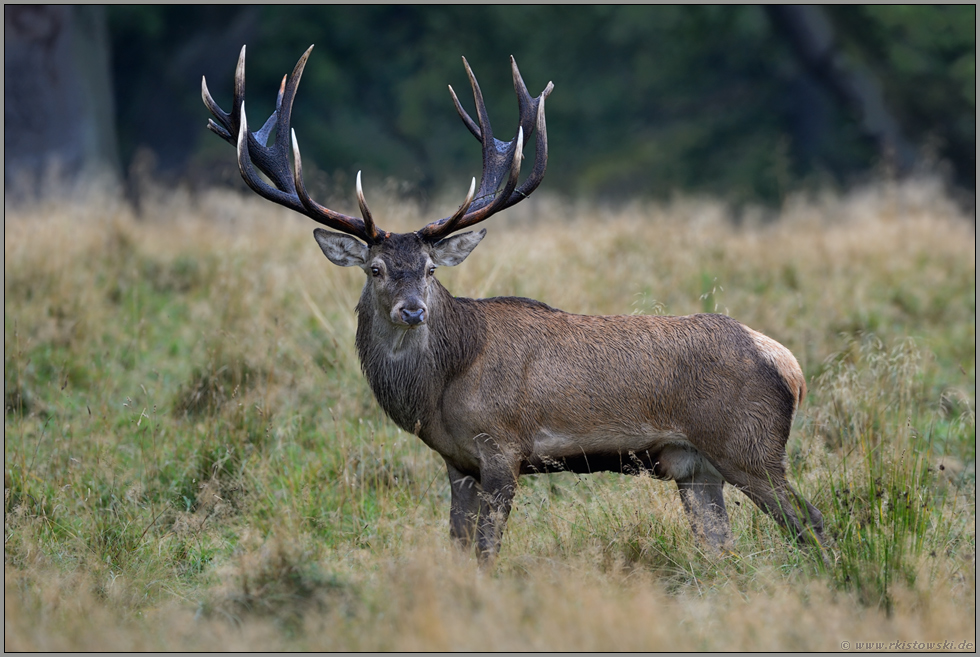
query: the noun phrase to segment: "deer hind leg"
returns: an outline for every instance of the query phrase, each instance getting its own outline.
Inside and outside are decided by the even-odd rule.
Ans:
[[[802,546],[810,546],[815,544],[819,547],[826,545],[823,529],[822,514],[789,484],[781,467],[760,472],[738,471],[724,473],[726,480],[747,495],[756,505],[793,534],[796,542]]]
[[[823,532],[823,518],[821,512],[787,482],[785,486],[785,496],[788,502],[793,504],[799,518],[807,525],[804,536],[797,535],[797,541],[803,544],[811,544],[815,541],[819,546],[823,547],[827,545],[826,539]]]
[[[701,454],[692,449],[680,447],[668,447],[658,457],[655,469],[658,473],[674,479],[677,485],[686,514],[696,537],[716,550],[722,550],[731,540],[729,520],[723,496],[724,478]]]
[[[705,476],[695,476],[688,479],[676,481],[684,507],[693,531],[696,536],[716,550],[722,550],[731,540],[729,521],[723,497],[724,479]]]

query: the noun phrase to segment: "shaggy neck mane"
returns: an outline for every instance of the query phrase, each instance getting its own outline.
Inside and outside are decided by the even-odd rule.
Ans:
[[[378,402],[388,415],[404,430],[417,434],[424,433],[438,410],[442,392],[450,381],[466,370],[483,347],[485,331],[483,315],[471,299],[456,299],[436,280],[429,302],[429,321],[413,330],[391,324],[386,312],[379,310],[370,285],[366,285],[356,308],[358,318],[356,344],[362,369]]]

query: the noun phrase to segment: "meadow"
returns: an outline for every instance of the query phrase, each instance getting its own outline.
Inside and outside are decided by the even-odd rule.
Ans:
[[[148,191],[139,216],[112,195],[93,191],[6,210],[4,249],[4,650],[863,650],[875,642],[924,642],[973,651],[976,645],[975,224],[929,180],[789,197],[778,211],[735,210],[717,201],[689,198],[606,207],[539,195],[487,222],[488,235],[464,264],[436,274],[457,296],[525,295],[578,314],[723,312],[783,343],[796,354],[810,385],[787,446],[791,482],[822,511],[832,544],[826,558],[793,545],[783,531],[738,491],[725,491],[735,542],[725,555],[704,550],[692,537],[675,485],[646,477],[558,474],[522,478],[500,557],[490,571],[453,549],[448,533],[449,487],[441,458],[383,416],[360,372],[354,349],[354,312],[364,273],[330,265],[312,238],[313,223],[270,203],[232,192]],[[386,229],[407,231],[454,210],[458,198],[434,202],[429,212],[367,190],[375,217]],[[335,209],[357,213],[352,198]]]

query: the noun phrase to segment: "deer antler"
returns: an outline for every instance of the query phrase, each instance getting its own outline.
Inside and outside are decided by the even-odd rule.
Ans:
[[[357,179],[357,192],[363,220],[334,211],[318,204],[307,193],[302,175],[302,165],[297,140],[290,126],[292,106],[302,73],[313,46],[303,54],[289,76],[284,76],[278,93],[276,108],[260,129],[254,132],[248,130],[244,101],[245,75],[245,48],[243,45],[236,68],[233,104],[231,113],[223,111],[212,98],[207,87],[206,81],[202,76],[202,99],[215,119],[209,119],[208,128],[237,148],[239,167],[246,184],[260,196],[307,216],[321,224],[373,244],[384,240],[389,234],[376,228],[364,198],[359,173]],[[289,162],[290,140],[295,164],[295,177]],[[269,178],[275,186],[270,186],[255,172],[256,168]],[[266,146],[273,127],[276,131],[276,140],[271,146]]]
[[[479,123],[475,122],[463,108],[451,86],[449,87],[456,109],[467,128],[482,143],[483,157],[483,170],[479,189],[474,198],[473,183],[464,202],[454,215],[428,224],[416,233],[426,241],[437,241],[456,231],[483,221],[497,212],[520,202],[535,190],[543,178],[547,164],[547,138],[545,118],[545,99],[553,89],[551,81],[537,98],[531,97],[517,67],[515,59],[511,57],[514,86],[518,101],[520,118],[517,134],[513,140],[504,142],[494,138],[480,87],[465,57],[463,61],[473,92]],[[531,136],[537,127],[535,162],[530,175],[521,186],[517,186],[523,154],[524,141]],[[505,187],[497,192],[503,182]]]

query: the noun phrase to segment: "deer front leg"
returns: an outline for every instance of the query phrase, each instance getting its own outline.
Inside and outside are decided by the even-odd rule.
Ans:
[[[478,555],[481,562],[485,564],[492,563],[499,551],[503,533],[511,508],[516,489],[519,467],[519,458],[511,451],[486,434],[480,434],[476,439],[480,447],[481,484],[480,503],[480,513],[477,540]]]
[[[476,522],[480,512],[480,485],[474,477],[464,474],[447,462],[447,468],[451,490],[450,527],[450,535],[458,547],[464,551],[468,551],[475,537]]]

